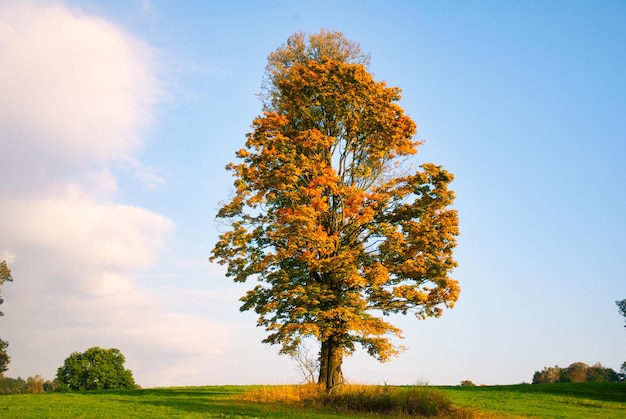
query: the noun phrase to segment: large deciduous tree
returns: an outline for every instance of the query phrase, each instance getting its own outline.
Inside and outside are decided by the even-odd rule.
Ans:
[[[10,357],[7,352],[8,345],[8,341],[0,340],[0,376],[8,369],[8,365],[10,361]],[[13,281],[12,275],[7,263],[3,260],[0,264],[0,285],[2,285],[6,282],[10,282]],[[4,300],[0,296],[0,306]],[[4,315],[0,310],[0,316]]]
[[[114,389],[130,389],[137,388],[131,371],[124,368],[125,357],[117,348],[105,349],[98,347],[93,347],[88,349],[84,353],[75,352],[65,359],[64,364],[57,371],[57,380],[71,390],[91,390]]]
[[[227,165],[235,179],[234,197],[222,206],[217,215],[228,227],[214,247],[211,259],[227,266],[227,274],[237,282],[255,279],[258,284],[243,297],[241,310],[253,310],[259,314],[258,324],[270,332],[264,342],[281,345],[281,353],[292,354],[306,336],[320,341],[319,382],[328,389],[343,382],[342,361],[359,344],[380,361],[386,361],[401,350],[390,338],[401,337],[401,331],[384,319],[382,315],[413,312],[418,318],[439,317],[444,307],[452,307],[459,297],[459,283],[448,276],[456,265],[452,254],[458,232],[457,212],[450,208],[455,195],[447,188],[454,176],[435,164],[423,164],[417,170],[407,164],[408,158],[417,152],[416,125],[398,104],[401,89],[374,80],[368,69],[369,57],[339,32],[323,32],[313,35],[296,34],[269,56],[262,94],[263,114],[255,119],[244,148],[235,153],[240,162]]]

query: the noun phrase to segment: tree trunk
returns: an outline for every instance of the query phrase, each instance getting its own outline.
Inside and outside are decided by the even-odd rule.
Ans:
[[[342,371],[343,353],[342,348],[336,344],[333,338],[329,338],[329,339],[321,343],[320,358],[319,385],[324,385],[326,390],[329,391],[337,385],[343,384],[343,375]]]

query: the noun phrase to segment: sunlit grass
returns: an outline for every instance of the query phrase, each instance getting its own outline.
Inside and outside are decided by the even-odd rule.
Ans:
[[[104,418],[108,419],[145,418],[157,419],[166,418],[272,418],[279,419],[294,418],[309,419],[352,418],[356,419],[377,418],[495,418],[626,418],[626,383],[557,383],[559,384],[469,387],[411,386],[382,386],[350,385],[339,387],[328,393],[316,385],[254,386],[214,386],[78,392],[10,395],[0,396],[0,418]]]
[[[626,382],[605,382],[589,383],[559,383],[551,384],[463,387],[440,387],[454,402],[458,406],[470,407],[481,412],[481,418],[599,418],[606,419],[626,417]]]
[[[450,397],[437,389],[424,385],[401,387],[391,386],[349,385],[339,386],[328,392],[318,385],[287,385],[285,386],[263,386],[241,395],[246,400],[258,403],[274,403],[298,405],[309,408],[317,408],[346,413],[371,413],[400,416],[433,416],[445,414],[450,414],[455,411]],[[456,410],[457,417],[461,417],[461,412]]]

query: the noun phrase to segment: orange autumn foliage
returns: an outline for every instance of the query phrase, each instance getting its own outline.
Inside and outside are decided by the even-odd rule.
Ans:
[[[321,32],[308,38],[301,34],[293,35],[284,46],[269,56],[263,114],[254,120],[244,148],[236,153],[239,162],[227,165],[235,179],[234,197],[219,210],[217,217],[227,220],[230,229],[221,235],[210,258],[227,266],[227,274],[239,283],[252,279],[258,282],[242,299],[242,310],[253,310],[259,314],[258,324],[270,332],[264,342],[281,345],[282,353],[292,353],[304,337],[314,337],[322,344],[320,380],[329,388],[341,382],[341,357],[354,352],[356,343],[383,362],[401,350],[389,339],[402,333],[380,315],[413,312],[419,319],[441,315],[443,307],[452,307],[459,297],[459,283],[448,276],[456,265],[452,254],[458,232],[457,212],[451,208],[455,194],[447,188],[454,175],[433,164],[425,164],[412,173],[402,166],[403,160],[417,152],[416,125],[398,104],[401,90],[374,80],[366,68],[368,58],[338,32]]]

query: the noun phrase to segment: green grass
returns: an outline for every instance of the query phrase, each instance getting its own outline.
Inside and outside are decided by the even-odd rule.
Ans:
[[[100,391],[12,395],[0,396],[0,418],[105,418],[109,419],[134,418],[149,418],[153,419],[168,418],[293,418],[313,419],[334,418],[370,418],[375,416],[370,415],[333,412],[323,407],[303,407],[299,404],[268,402],[257,402],[249,400],[246,395],[259,389],[264,386],[210,386],[200,387],[143,389],[127,391]],[[390,416],[377,415],[377,419]]]
[[[12,395],[0,396],[0,417],[13,418],[261,418],[368,418],[413,417],[407,414],[353,413],[348,409],[355,404],[381,406],[391,393],[403,401],[417,400],[425,394],[429,394],[429,398],[445,404],[448,399],[456,409],[437,417],[516,418],[536,417],[543,418],[626,418],[626,383],[563,383],[558,384],[472,387],[433,387],[435,398],[422,387],[379,387],[357,386],[355,392],[333,396],[335,400],[321,399],[323,403],[308,403],[298,396],[286,401],[280,398],[290,397],[298,386],[221,386],[143,389],[128,391],[105,391]],[[377,394],[381,395],[378,400],[371,398]]]
[[[480,413],[479,417],[492,418],[601,418],[605,419],[618,418],[626,418],[626,383],[567,383],[526,385],[463,387],[438,387],[452,398],[456,406],[471,408]]]

